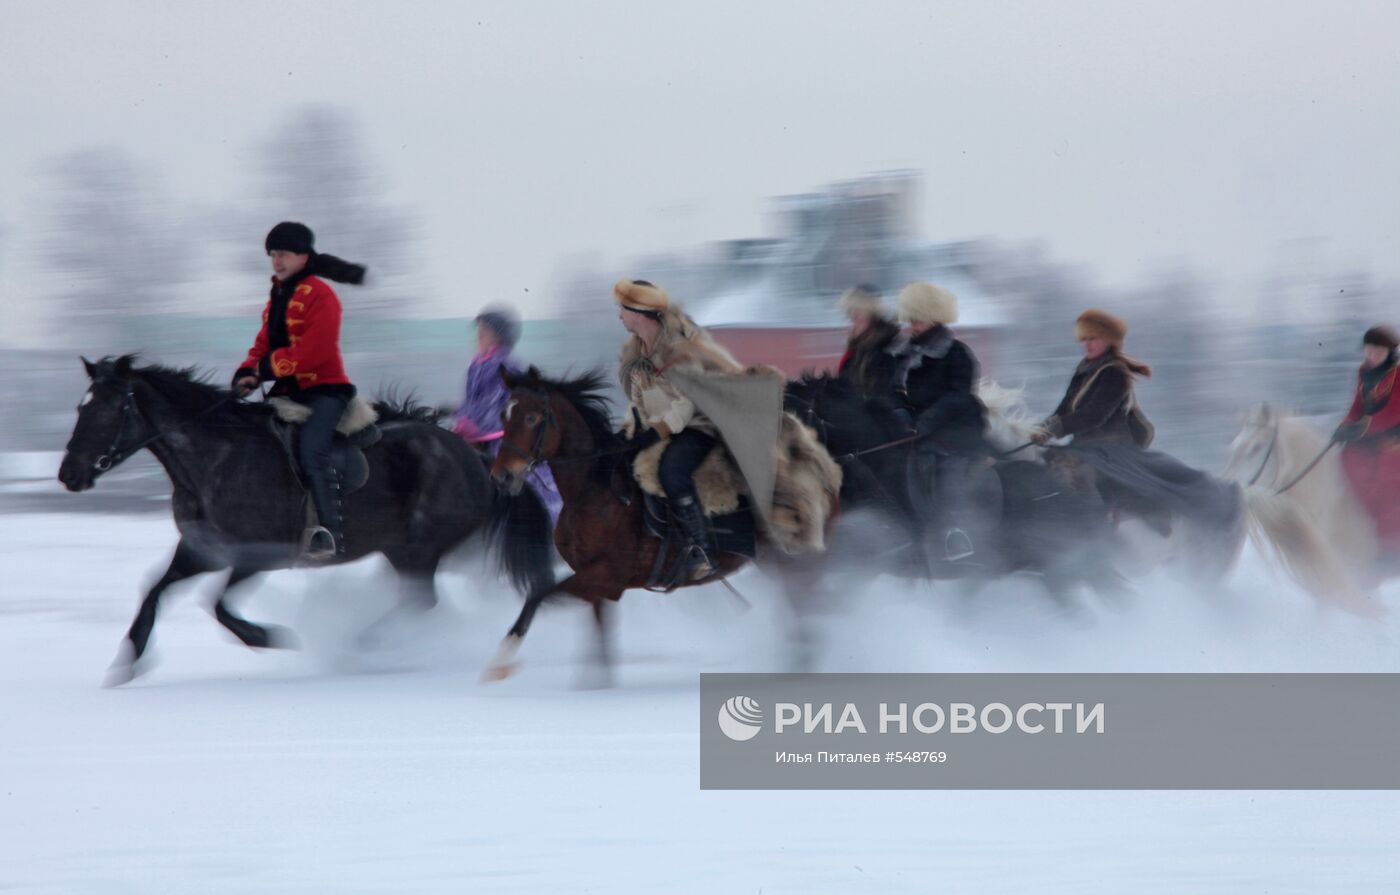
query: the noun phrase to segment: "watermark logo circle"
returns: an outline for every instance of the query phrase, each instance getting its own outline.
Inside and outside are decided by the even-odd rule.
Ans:
[[[729,699],[719,708],[718,721],[721,731],[732,740],[742,742],[753,738],[760,731],[763,718],[762,707],[754,700],[746,696],[737,696]]]

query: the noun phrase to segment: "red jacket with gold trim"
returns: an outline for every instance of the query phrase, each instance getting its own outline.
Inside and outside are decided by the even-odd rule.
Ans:
[[[339,348],[342,309],[338,297],[326,282],[315,276],[307,276],[296,285],[286,304],[285,318],[288,346],[271,349],[269,337],[269,317],[273,310],[273,303],[270,299],[263,311],[261,328],[240,370],[256,371],[260,379],[294,380],[300,389],[350,383],[345,371]]]
[[[1368,439],[1383,435],[1390,436],[1400,435],[1400,400],[1395,399],[1394,394],[1400,365],[1392,363],[1389,371],[1370,389],[1366,390],[1363,382],[1359,380],[1353,403],[1345,419],[1344,423],[1363,422],[1362,437]]]

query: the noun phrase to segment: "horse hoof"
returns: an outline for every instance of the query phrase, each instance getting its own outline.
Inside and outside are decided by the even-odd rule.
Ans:
[[[114,689],[125,685],[144,673],[145,669],[141,663],[118,658],[106,671],[102,684],[103,689]]]
[[[517,661],[503,664],[493,665],[485,669],[480,676],[479,683],[485,684],[503,681],[512,676],[521,667]]]
[[[300,651],[302,648],[302,641],[292,630],[284,627],[269,626],[266,630],[266,641],[262,648]]]
[[[118,653],[105,673],[102,685],[103,689],[110,689],[122,686],[130,682],[147,670],[145,664],[139,659],[133,656],[133,649],[129,643],[123,643]]]

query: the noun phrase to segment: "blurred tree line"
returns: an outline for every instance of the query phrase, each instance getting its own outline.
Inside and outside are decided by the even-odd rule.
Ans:
[[[370,268],[366,286],[340,293],[348,308],[363,316],[398,314],[419,300],[413,276],[414,217],[392,201],[351,117],[333,107],[311,106],[289,115],[274,132],[255,146],[254,181],[243,194],[217,207],[197,207],[170,197],[154,167],[120,148],[87,148],[52,159],[42,170],[45,185],[40,257],[51,292],[44,297],[55,304],[53,336],[59,344],[140,346],[145,318],[176,313],[218,316],[259,304],[269,272],[261,241],[272,224],[285,219],[304,221],[316,231],[318,247]]]

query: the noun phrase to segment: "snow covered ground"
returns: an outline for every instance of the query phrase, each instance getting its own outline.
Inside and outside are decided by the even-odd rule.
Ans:
[[[266,576],[243,604],[249,618],[292,626],[305,642],[302,651],[258,654],[237,645],[209,615],[210,579],[170,594],[156,629],[157,668],[125,689],[97,687],[136,606],[138,589],[160,571],[174,542],[173,524],[159,515],[0,514],[0,890],[28,892],[935,892],[1400,892],[1400,794],[1380,792],[883,792],[729,793],[698,790],[696,675],[701,672],[778,669],[787,617],[760,577],[747,572],[737,583],[758,605],[745,615],[719,587],[671,597],[628,595],[618,616],[619,688],[605,693],[571,689],[589,634],[582,609],[560,606],[542,612],[523,651],[523,672],[504,684],[482,688],[475,677],[515,613],[515,598],[469,563],[442,577],[445,602],[431,617],[397,632],[398,647],[367,661],[346,652],[349,631],[389,605],[388,578],[377,564]],[[945,592],[882,580],[823,620],[822,670],[1027,671],[1400,671],[1399,620],[1370,623],[1319,610],[1248,554],[1228,593],[1201,594],[1157,581],[1121,608],[1092,605],[1086,618],[1059,618],[1029,582],[1011,582],[959,611]],[[1386,603],[1400,617],[1400,589],[1390,589]]]

